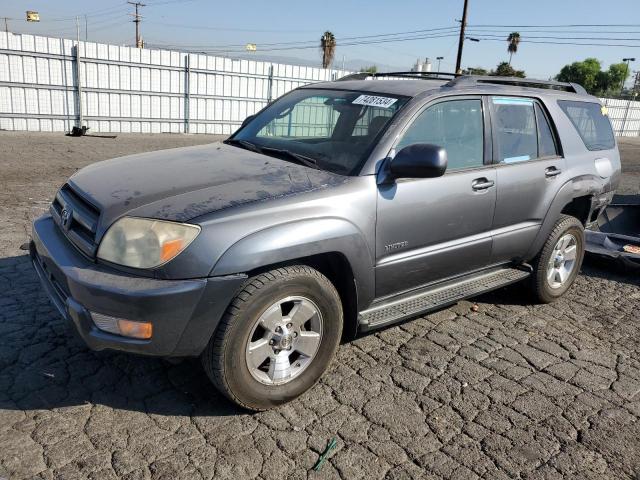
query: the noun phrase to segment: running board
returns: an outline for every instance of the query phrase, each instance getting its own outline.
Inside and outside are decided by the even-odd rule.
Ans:
[[[448,306],[460,300],[478,295],[522,280],[526,278],[531,274],[530,267],[524,266],[520,268],[503,268],[471,275],[415,292],[401,297],[395,297],[384,303],[359,313],[359,326],[361,331],[366,331],[378,328],[421,314]]]

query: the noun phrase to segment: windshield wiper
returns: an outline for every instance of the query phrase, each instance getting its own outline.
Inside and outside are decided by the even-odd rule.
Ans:
[[[226,139],[223,143],[231,145],[235,145],[248,150],[259,153],[262,153],[262,148],[255,144],[246,140],[231,138],[233,139]]]
[[[271,147],[261,147],[262,153],[271,153],[277,155],[284,156],[304,166],[316,169],[321,169],[318,165],[316,159],[298,153],[283,149],[279,149]]]

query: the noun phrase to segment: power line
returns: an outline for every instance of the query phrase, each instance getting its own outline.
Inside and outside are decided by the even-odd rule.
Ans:
[[[640,43],[640,38],[627,38],[605,37],[569,37],[565,36],[561,37],[551,36],[521,36],[521,42],[525,39],[538,39],[561,40],[593,40],[616,41],[639,41]],[[482,39],[488,39],[495,38],[503,40],[507,40],[503,36],[499,35],[483,34],[479,34],[478,37]]]
[[[84,15],[88,17],[100,16],[107,15],[114,13],[118,10],[122,12],[125,7],[126,3],[122,3],[122,5],[108,7],[90,12],[81,13],[80,15]],[[51,19],[41,19],[41,21],[52,22],[75,21],[75,14],[74,16],[53,18]]]
[[[567,28],[598,27],[612,27],[617,28],[636,27],[640,27],[640,24],[556,24],[534,25],[502,25],[494,24],[496,25],[488,24],[470,24],[469,27],[472,28],[478,27],[505,28]]]
[[[380,39],[363,41],[341,42],[337,41],[336,46],[343,46],[366,45],[382,43],[388,43],[428,39],[455,37],[459,35],[456,33],[448,33],[444,34],[425,36],[426,35],[412,37],[402,38]],[[189,48],[199,51],[218,52],[223,53],[231,51],[241,51],[243,50],[231,48],[226,49],[215,45],[193,45],[189,46],[185,45],[157,44],[154,43],[153,46],[158,47],[170,47]],[[260,51],[279,51],[290,50],[313,49],[319,48],[319,43],[314,45],[301,45],[260,49]]]
[[[589,46],[618,47],[640,48],[640,44],[635,45],[631,44],[621,44],[599,43],[585,43],[567,42],[549,41],[545,41],[527,40],[521,39],[520,43],[548,44],[553,45],[566,45]],[[482,40],[491,41],[499,41],[503,42],[504,40],[500,39],[490,38],[481,38]]]

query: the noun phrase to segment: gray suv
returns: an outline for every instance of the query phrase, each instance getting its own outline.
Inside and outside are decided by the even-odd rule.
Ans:
[[[342,338],[393,324],[509,284],[527,279],[535,300],[549,303],[567,291],[579,273],[584,251],[584,231],[611,200],[620,177],[620,158],[606,109],[579,85],[510,78],[396,73],[375,76],[355,75],[338,81],[305,86],[290,92],[247,119],[236,133],[222,143],[134,155],[93,164],[75,173],[58,191],[48,213],[35,221],[30,252],[34,266],[54,304],[92,350],[112,349],[166,357],[200,356],[205,370],[217,388],[235,403],[257,411],[289,401],[313,386],[329,365]]]

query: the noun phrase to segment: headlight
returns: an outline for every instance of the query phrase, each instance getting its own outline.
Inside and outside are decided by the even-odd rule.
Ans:
[[[109,229],[102,240],[97,253],[98,258],[120,265],[136,268],[150,268],[159,266],[173,259],[189,245],[200,232],[200,226],[158,220],[128,217],[123,217],[114,223]]]

